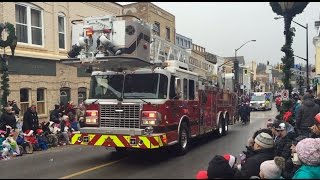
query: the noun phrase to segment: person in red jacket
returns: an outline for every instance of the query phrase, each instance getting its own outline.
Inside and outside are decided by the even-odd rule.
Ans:
[[[281,97],[279,96],[275,99],[277,111],[280,112],[281,102]]]

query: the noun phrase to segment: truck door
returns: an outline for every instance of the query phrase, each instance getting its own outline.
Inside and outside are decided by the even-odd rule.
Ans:
[[[200,113],[199,126],[200,130],[200,134],[203,134],[204,133],[205,125],[206,127],[205,115],[207,99],[207,96],[205,92],[203,91],[205,90],[199,90],[199,99]]]
[[[199,128],[198,130],[199,125],[200,113],[199,101],[198,100],[197,93],[198,85],[196,85],[195,80],[189,79],[187,80],[188,86],[188,92],[187,90],[188,95],[187,99],[188,105],[187,104],[188,109],[188,113],[187,114],[190,118],[190,124],[194,124],[191,128],[192,135],[193,134],[198,134],[199,132]]]
[[[211,94],[212,94],[211,99],[211,125],[212,127],[215,123],[216,125],[217,113],[217,93],[216,91],[212,91]]]

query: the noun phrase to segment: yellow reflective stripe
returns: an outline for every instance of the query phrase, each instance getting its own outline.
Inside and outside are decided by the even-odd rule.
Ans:
[[[81,137],[81,134],[75,134],[72,136],[71,143],[72,144],[76,143],[79,137]]]
[[[96,141],[94,145],[97,146],[102,146],[106,139],[110,137],[115,145],[118,147],[125,147],[125,143],[124,145],[117,136],[118,135],[101,135],[101,137]],[[164,144],[160,136],[161,135],[153,136],[153,138],[160,144],[158,145],[153,145],[147,137],[148,136],[138,136],[140,140],[142,140],[144,145],[149,149],[159,148],[163,146],[164,146]],[[79,133],[80,134],[75,134],[73,135],[71,140],[71,144],[75,144],[77,141],[80,136],[81,138],[81,134]],[[125,135],[124,134],[124,139],[126,140],[129,145],[131,136]],[[89,138],[89,142],[97,135],[95,134],[89,134],[87,135]],[[138,143],[137,141],[137,145],[130,145],[134,148],[140,148],[139,144],[138,146],[139,141]],[[88,143],[81,142],[82,145],[87,145]],[[166,138],[166,135],[163,135],[163,138]]]
[[[144,145],[149,149],[149,148],[153,148],[149,146],[152,146],[149,144],[151,144],[147,137],[143,136],[139,136],[140,140],[142,140]]]
[[[117,147],[125,147],[125,145],[120,141],[116,135],[112,135],[111,137],[113,140],[113,141]]]
[[[159,144],[159,147],[162,147],[163,145],[163,144],[162,140],[160,136],[159,136],[156,138]]]
[[[96,142],[94,145],[99,146],[101,146],[104,142],[106,138],[105,139],[105,135],[102,135]]]

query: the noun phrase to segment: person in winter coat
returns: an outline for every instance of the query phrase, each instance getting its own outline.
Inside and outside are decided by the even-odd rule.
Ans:
[[[320,179],[320,138],[306,138],[297,143],[296,150],[299,160],[301,161],[302,165],[295,173],[292,179]]]
[[[314,125],[315,124],[314,119],[315,115],[317,115],[320,111],[320,107],[314,102],[313,97],[312,95],[308,94],[303,97],[303,101],[301,106],[298,111],[295,128],[296,128],[298,135],[303,135],[307,137],[309,137],[310,131],[310,127]]]
[[[31,107],[27,109],[28,110],[24,113],[23,120],[23,124],[22,128],[23,132],[26,132],[28,130],[33,130],[31,131],[36,132],[37,129],[39,129],[39,123],[38,116],[36,111],[36,107],[37,106],[33,105]]]
[[[285,165],[285,159],[282,157],[275,156],[274,160],[268,160],[263,162],[260,166],[260,170],[259,177],[262,179],[280,179],[282,178],[281,173],[282,175],[282,170],[284,169]]]
[[[286,159],[287,160],[292,157],[291,156],[292,152],[291,151],[291,147],[296,138],[296,135],[294,131],[292,131],[288,132],[286,123],[284,122],[279,122],[274,126],[277,133],[277,140],[275,144],[275,154],[276,156],[280,156]]]
[[[236,173],[235,177],[239,178],[243,178],[247,179],[251,177],[258,176],[259,176],[261,163],[267,160],[272,160],[274,157],[274,144],[272,136],[266,133],[262,132],[263,133],[258,134],[254,140],[253,150],[253,154],[250,157],[246,158],[245,162],[240,166],[237,167],[240,171]]]
[[[241,118],[243,124],[245,124],[249,121],[250,113],[251,110],[249,105],[245,103],[242,103],[239,110],[239,114]]]
[[[71,131],[72,133],[71,125],[69,121],[69,117],[66,115],[65,115],[61,118],[63,119],[60,124],[61,134],[60,139],[62,139],[66,142],[65,143],[69,145],[70,144],[70,140],[69,135]]]
[[[12,100],[9,105],[12,106],[13,112],[14,110],[15,115],[18,115],[19,116],[20,111],[21,111],[19,107],[18,108],[17,104],[15,100]]]
[[[60,106],[57,104],[54,105],[55,109],[51,112],[50,117],[50,121],[55,122],[53,123],[59,124],[60,122]]]
[[[1,115],[0,120],[0,130],[6,131],[6,127],[7,125],[14,129],[17,129],[15,116],[14,115],[12,109],[12,107],[11,106],[8,106],[4,107],[5,112]]]
[[[294,97],[293,106],[293,110],[292,108],[293,112],[293,116],[294,126],[295,124],[298,113],[299,110],[301,106],[301,100],[300,102],[299,97]]]
[[[227,160],[227,155],[223,156],[219,155],[216,155],[209,163],[209,165],[207,169],[207,173],[208,179],[230,179],[234,178],[235,172],[236,172],[234,166],[236,160],[233,155],[232,158],[233,156],[234,161],[229,161],[231,160],[230,158],[228,159]],[[230,156],[230,155],[228,156],[229,158]]]
[[[277,111],[280,112],[281,108],[281,104],[282,104],[281,100],[281,96],[277,96],[277,98],[275,99]]]
[[[320,113],[319,113],[314,117],[315,121],[315,125],[314,125],[309,129],[311,129],[311,133],[310,137],[313,138],[320,138]]]
[[[13,135],[14,139],[16,139],[19,133],[19,131],[17,127],[16,117],[15,116],[11,106],[8,106],[4,107],[5,112],[1,115],[0,120],[0,130],[6,131],[6,126],[10,126],[10,127],[13,131]]]
[[[262,133],[263,132],[269,134],[271,136],[273,135],[272,132],[273,131],[267,128],[263,128],[265,129],[260,129],[255,132],[252,137],[249,138],[246,147],[245,145],[246,149],[247,150],[243,151],[243,154],[239,155],[242,157],[242,161],[245,162],[245,159],[250,157],[255,154],[253,147],[254,145],[254,140],[258,134]]]

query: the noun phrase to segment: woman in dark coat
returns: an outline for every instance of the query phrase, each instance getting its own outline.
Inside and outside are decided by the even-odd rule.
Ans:
[[[23,132],[26,132],[28,130],[33,130],[34,133],[36,133],[36,130],[39,129],[39,123],[38,116],[36,110],[36,106],[34,105],[30,107],[29,107],[25,113],[24,112],[23,120],[23,124],[22,128]]]

